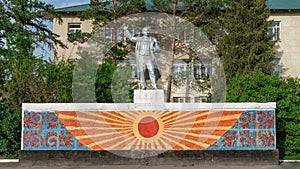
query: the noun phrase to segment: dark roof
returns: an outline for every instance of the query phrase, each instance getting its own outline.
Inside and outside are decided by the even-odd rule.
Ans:
[[[78,12],[83,11],[89,9],[90,9],[90,5],[88,4],[84,4],[80,5],[72,6],[67,7],[59,8],[56,9],[57,12]],[[155,10],[152,0],[145,0],[146,4],[146,9],[149,11],[153,11]],[[184,9],[184,4],[181,2],[179,2],[177,8],[180,9]],[[113,6],[112,2],[106,6],[105,7],[106,9],[111,8],[113,8]]]
[[[88,4],[83,4],[81,5],[71,6],[67,7],[59,8],[56,9],[57,12],[77,12],[86,10],[90,8],[90,5]]]
[[[267,0],[266,4],[269,9],[277,10],[281,9],[282,10],[296,9],[300,9],[300,0]],[[59,8],[56,9],[57,12],[76,12],[83,11],[91,8],[89,4],[83,4],[81,5],[71,6],[67,7]],[[154,10],[153,5],[151,0],[145,0],[146,2],[146,7],[148,11]],[[111,4],[106,7],[107,8],[112,7],[112,4]],[[181,3],[180,5],[182,7],[183,7]]]

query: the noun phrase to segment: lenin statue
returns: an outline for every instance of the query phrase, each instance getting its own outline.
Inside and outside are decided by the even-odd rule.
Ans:
[[[157,39],[153,37],[149,36],[149,29],[145,26],[142,30],[142,34],[139,36],[135,36],[131,34],[128,30],[128,26],[124,25],[124,33],[126,37],[132,41],[136,42],[135,53],[137,66],[137,70],[139,75],[141,87],[141,89],[146,90],[147,86],[145,81],[150,79],[151,85],[153,89],[157,89],[157,81],[160,77],[161,76],[159,71],[157,65],[154,53],[160,51],[160,48],[157,42]]]

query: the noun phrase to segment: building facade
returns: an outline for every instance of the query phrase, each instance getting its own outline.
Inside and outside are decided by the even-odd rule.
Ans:
[[[286,1],[280,0],[267,0],[267,7],[272,11],[269,20],[273,21],[269,31],[270,34],[274,34],[273,40],[277,41],[275,48],[276,54],[274,61],[277,65],[274,69],[274,72],[279,76],[284,78],[289,77],[300,77],[300,68],[298,67],[300,64],[300,34],[299,30],[300,24],[300,4],[299,0],[290,0]],[[81,5],[60,8],[56,10],[61,14],[63,23],[59,23],[57,19],[53,17],[53,32],[61,37],[59,39],[67,45],[66,49],[57,46],[56,49],[55,61],[65,60],[66,61],[75,61],[79,58],[78,53],[78,47],[84,47],[85,43],[73,42],[68,42],[68,35],[76,31],[87,32],[92,32],[92,21],[82,21],[75,15],[79,12],[90,8],[89,4]],[[209,76],[211,72],[211,67],[200,64],[182,59],[177,59],[174,63],[174,73],[190,70],[192,69],[193,75],[197,77],[202,76]],[[175,102],[202,102],[206,100],[205,94],[201,95],[198,94],[194,95],[186,95],[186,88],[178,89],[172,95],[172,100]],[[112,38],[112,30],[106,30],[105,33],[106,38]],[[132,78],[138,78],[136,73],[134,70]],[[185,42],[188,37],[183,36],[182,38]],[[131,61],[133,66],[135,61]],[[207,63],[212,62],[208,60]]]
[[[270,20],[273,20],[273,33],[275,33],[274,40],[279,40],[275,47],[276,49],[276,61],[279,65],[274,69],[278,75],[282,77],[300,77],[300,67],[299,69],[300,61],[300,34],[299,30],[300,22],[300,4],[299,9],[295,10],[273,10],[271,17],[270,15]]]

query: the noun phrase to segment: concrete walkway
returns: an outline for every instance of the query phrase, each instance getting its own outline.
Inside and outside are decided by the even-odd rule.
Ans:
[[[226,165],[220,166],[216,165],[190,166],[183,167],[169,166],[147,166],[141,165],[143,166],[133,165],[124,165],[120,166],[116,165],[112,166],[64,166],[52,166],[46,167],[48,166],[42,166],[24,167],[19,165],[19,163],[0,163],[0,169],[14,169],[12,168],[19,169],[300,169],[300,163],[282,163],[279,165],[251,165],[253,166],[245,165],[236,165],[238,166]]]

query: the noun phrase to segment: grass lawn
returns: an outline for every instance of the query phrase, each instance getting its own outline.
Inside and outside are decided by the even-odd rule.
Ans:
[[[286,156],[285,155],[284,160],[300,160],[300,154],[293,156]]]

